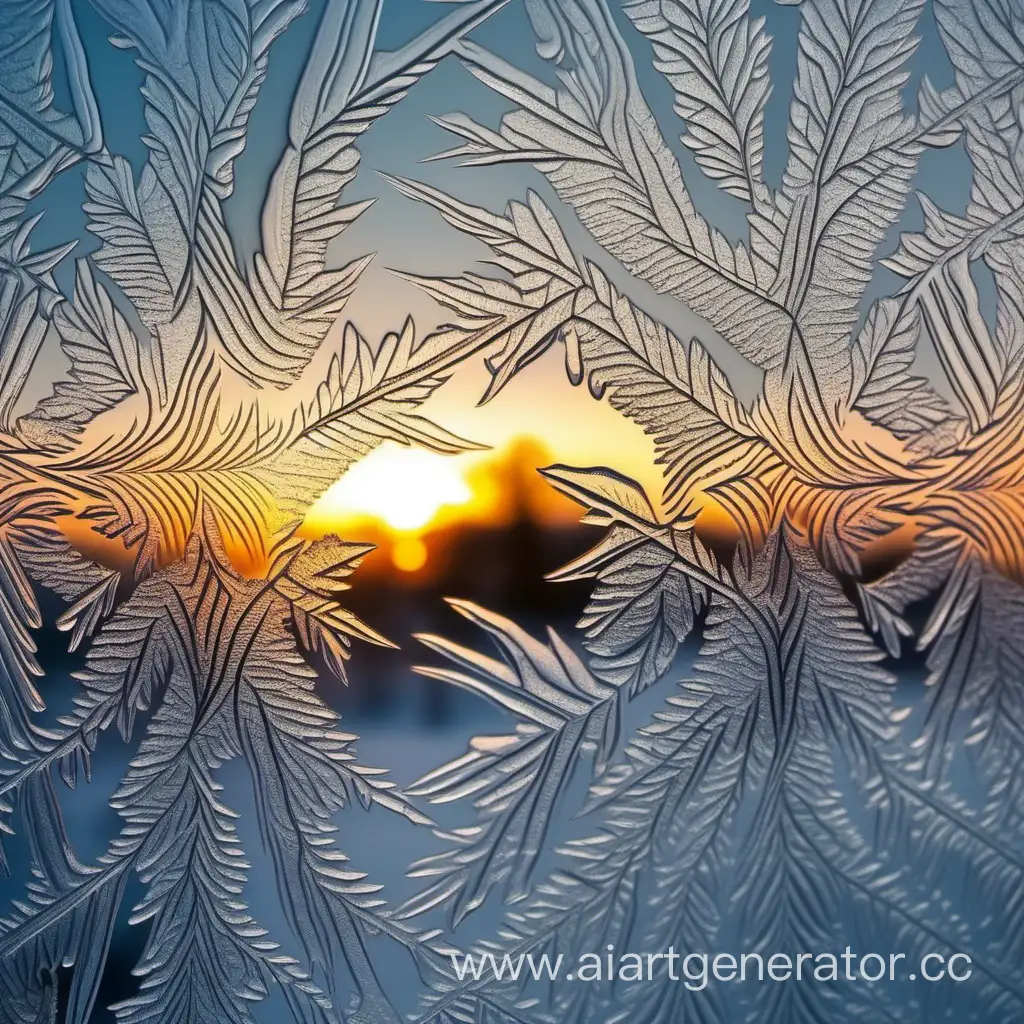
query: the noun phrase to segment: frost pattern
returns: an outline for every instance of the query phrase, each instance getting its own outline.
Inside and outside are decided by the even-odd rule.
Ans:
[[[400,1014],[367,942],[381,933],[407,951],[427,983],[417,1023],[904,1020],[1018,1021],[1024,1009],[1022,800],[1024,290],[1020,228],[1024,220],[1024,14],[1016,0],[937,0],[930,6],[954,74],[945,91],[922,79],[915,104],[905,102],[924,0],[802,0],[786,164],[776,181],[765,171],[771,37],[743,0],[626,0],[622,19],[601,0],[524,0],[550,80],[517,68],[468,37],[503,1],[461,3],[396,52],[375,48],[378,3],[334,0],[325,6],[263,207],[258,252],[240,259],[223,213],[273,42],[305,8],[301,0],[95,0],[95,6],[144,71],[148,158],[140,173],[108,148],[69,0],[0,0],[0,738],[3,829],[24,835],[35,877],[0,929],[0,1013],[16,1024],[90,1020],[129,880],[142,887],[131,921],[148,925],[138,994],[115,1008],[121,1022],[245,1022],[275,985],[297,1020],[397,1024]],[[337,601],[366,548],[337,539],[303,540],[294,523],[317,494],[383,439],[457,452],[469,446],[417,412],[460,361],[487,350],[491,398],[552,345],[563,346],[568,381],[609,402],[655,438],[666,486],[657,500],[612,468],[551,467],[544,473],[605,535],[555,578],[594,580],[577,638],[536,639],[505,618],[461,600],[453,606],[497,642],[501,661],[435,636],[422,639],[441,661],[422,670],[495,700],[517,723],[507,736],[474,738],[466,755],[427,774],[405,793],[355,758],[352,737],[316,693],[314,664],[343,677],[351,641],[388,642]],[[393,184],[490,248],[503,275],[412,279],[454,313],[455,322],[419,340],[412,322],[372,344],[349,322],[321,381],[311,369],[369,260],[327,270],[327,246],[366,206],[339,204],[358,167],[358,136],[451,53],[512,108],[494,130],[458,112],[442,119],[466,164],[532,163],[608,257],[580,257],[547,201],[534,192],[499,215],[404,178]],[[500,929],[468,941],[499,954],[599,948],[829,950],[843,933],[867,948],[970,953],[975,973],[969,987],[916,985],[908,1002],[881,986],[775,985],[692,994],[682,986],[455,983],[447,958],[485,905],[503,907]],[[444,848],[409,869],[423,888],[395,907],[335,843],[337,811],[375,803],[437,833]],[[134,753],[113,801],[122,829],[94,864],[79,860],[65,834],[56,787],[81,783],[113,725]],[[295,950],[282,950],[243,899],[248,865],[218,774],[233,759],[251,774],[258,822]],[[52,275],[73,244],[33,252],[31,204],[60,174],[84,164],[85,212],[100,248],[75,264],[73,294],[62,295]],[[46,724],[33,631],[43,623],[39,587],[64,602],[57,624],[86,655],[74,707]],[[764,376],[752,401],[741,399],[704,341],[684,341],[640,307],[638,281],[686,305]],[[973,185],[963,214],[920,196],[921,231],[906,230],[910,192],[925,154],[956,146],[968,155]],[[647,46],[674,97],[683,150],[668,144],[638,81],[626,28]],[[684,184],[684,153],[747,218],[742,242],[713,227]],[[71,369],[46,398],[25,409],[25,383],[48,334],[58,337]],[[129,563],[115,570],[80,553],[59,525],[69,517],[91,524]],[[894,662],[916,649],[930,684],[918,695],[898,690]],[[646,725],[628,728],[630,703],[666,681],[669,694]],[[434,826],[427,804],[470,803],[462,828]],[[50,75],[61,61],[71,110],[59,110]],[[942,369],[934,381],[917,372],[924,352]],[[681,646],[700,647],[678,682]]]
[[[1024,393],[1021,216],[1024,13],[1016,3],[938,0],[930,7],[955,76],[948,90],[920,81],[916,104],[905,102],[924,4],[913,0],[803,0],[783,174],[770,180],[764,162],[771,40],[744,0],[627,0],[622,9],[674,93],[684,144],[703,173],[746,212],[742,240],[713,227],[685,184],[683,154],[667,141],[641,90],[624,23],[603,0],[525,0],[541,57],[558,72],[544,80],[469,40],[458,48],[468,70],[513,107],[493,129],[457,112],[439,120],[461,143],[445,154],[471,166],[531,163],[609,258],[583,258],[568,241],[562,216],[537,192],[498,215],[413,180],[395,185],[489,247],[503,275],[416,279],[466,325],[492,316],[489,399],[553,344],[564,348],[566,376],[640,425],[656,442],[666,484],[658,500],[612,468],[550,467],[544,475],[586,510],[585,522],[606,528],[602,541],[553,578],[593,580],[593,596],[579,623],[587,664],[553,635],[546,646],[477,609],[461,609],[497,637],[508,666],[430,638],[428,644],[461,667],[431,670],[500,701],[521,723],[505,744],[476,739],[467,757],[429,775],[411,791],[435,799],[472,798],[478,824],[444,834],[448,850],[413,868],[432,882],[405,910],[411,918],[446,903],[453,929],[498,886],[507,906],[500,931],[467,942],[497,955],[593,951],[823,950],[844,934],[864,949],[965,950],[977,968],[970,988],[799,985],[717,986],[696,996],[679,983],[519,985],[436,977],[419,1021],[634,1021],[1017,1020],[1024,1011],[1020,962],[1022,649],[1021,412]],[[686,305],[763,375],[752,401],[741,400],[701,339],[683,340],[641,308],[636,280]],[[960,145],[974,174],[966,212],[951,214],[921,194],[922,230],[904,213],[923,156]],[[655,715],[617,747],[613,731],[629,700],[673,674],[680,646],[692,636],[700,651]],[[536,837],[571,813],[583,819],[540,876]],[[593,750],[583,807],[557,769],[584,747]],[[919,651],[929,684],[919,694],[897,689],[896,660]],[[916,358],[932,352],[941,371],[933,381],[918,373]],[[978,292],[981,279],[996,293],[990,311]]]
[[[148,926],[139,993],[115,1008],[120,1021],[245,1022],[270,985],[281,985],[297,1020],[398,1021],[364,946],[367,934],[385,932],[420,955],[421,935],[385,918],[377,884],[349,865],[335,841],[334,812],[352,803],[378,804],[423,825],[428,822],[378,770],[360,764],[335,714],[314,691],[315,663],[343,677],[352,639],[387,643],[337,601],[366,548],[331,538],[312,543],[295,532],[301,513],[349,465],[387,438],[454,453],[470,445],[420,416],[418,407],[485,338],[456,326],[419,339],[412,322],[372,344],[349,323],[321,381],[307,371],[370,261],[327,269],[327,246],[368,204],[338,204],[358,167],[357,139],[501,3],[478,0],[453,9],[396,52],[375,48],[379,4],[341,1],[327,4],[293,101],[287,141],[265,195],[259,252],[248,262],[237,257],[223,214],[272,43],[306,7],[300,0],[215,0],[195,4],[100,0],[95,6],[143,70],[148,157],[137,179],[127,158],[108,152],[71,4],[7,0],[0,11],[5,58],[0,76],[0,478],[0,784],[5,832],[18,825],[30,846],[35,878],[0,933],[0,990],[4,1022],[89,1021],[130,876],[143,886],[131,920]],[[96,864],[81,863],[68,843],[54,786],[80,784],[112,727],[133,747],[131,764],[113,799],[122,828]],[[260,830],[275,869],[284,916],[300,947],[289,956],[254,917],[242,897],[248,866],[217,772],[230,759],[240,759],[251,773]],[[61,173],[83,162],[88,228],[102,244],[75,265],[73,295],[62,296],[51,273],[75,244],[33,252],[29,206]],[[42,623],[35,584],[56,594],[67,606],[56,624],[87,654],[74,707],[44,726],[33,629]],[[67,378],[28,411],[19,400],[48,331],[55,332],[70,364]],[[66,540],[60,518],[87,522],[127,564],[121,570],[90,561]],[[74,109],[58,111],[49,76],[61,59]]]

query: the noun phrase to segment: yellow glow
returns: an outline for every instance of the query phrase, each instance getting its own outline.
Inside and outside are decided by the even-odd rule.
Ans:
[[[422,568],[427,562],[428,553],[426,544],[417,537],[402,537],[395,542],[391,552],[392,562],[397,569],[404,572],[415,572]]]
[[[383,558],[368,560],[367,571],[387,570],[409,575],[441,572],[451,555],[453,533],[463,530],[501,530],[526,520],[541,528],[560,528],[579,521],[581,507],[551,488],[536,470],[556,460],[542,439],[530,435],[516,437],[495,450],[472,451],[456,456],[443,456],[386,443],[355,465],[308,510],[301,533],[309,539],[334,534],[376,545]]]
[[[427,526],[443,508],[464,505],[473,496],[459,468],[451,458],[419,449],[406,448],[387,442],[356,464],[322,496],[311,511],[313,519],[343,521],[362,516],[378,520],[397,532],[415,532]]]

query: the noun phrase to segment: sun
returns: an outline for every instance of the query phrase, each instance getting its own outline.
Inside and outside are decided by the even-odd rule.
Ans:
[[[308,517],[322,523],[341,523],[361,518],[376,519],[396,534],[417,533],[430,524],[444,508],[464,505],[472,499],[473,494],[454,459],[421,449],[407,448],[388,441],[350,468],[340,480],[329,488],[310,511]]]

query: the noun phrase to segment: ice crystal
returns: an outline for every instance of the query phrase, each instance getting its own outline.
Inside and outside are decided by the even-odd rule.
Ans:
[[[250,1022],[273,985],[298,1020],[398,1024],[401,1008],[367,941],[381,935],[407,952],[425,980],[417,1024],[909,1020],[1017,1021],[1024,1012],[1022,872],[1024,331],[1024,9],[1008,0],[801,0],[784,163],[773,175],[764,142],[774,110],[770,24],[739,0],[525,0],[540,57],[515,64],[470,38],[505,0],[462,2],[394,52],[376,47],[379,2],[328,0],[300,79],[251,258],[234,245],[225,211],[274,42],[305,9],[304,0],[93,0],[116,46],[131,50],[143,74],[147,157],[140,171],[109,148],[70,0],[0,1],[0,826],[25,838],[34,877],[0,928],[0,1017],[15,1024],[91,1019],[127,891],[137,892],[130,922],[146,926],[137,993],[113,1008],[123,1022]],[[303,537],[296,520],[343,471],[386,439],[454,453],[471,446],[418,411],[460,362],[486,350],[491,399],[552,346],[564,348],[566,375],[653,436],[665,482],[657,496],[611,467],[550,466],[544,476],[605,533],[553,579],[594,581],[576,636],[537,638],[504,617],[463,600],[452,606],[495,641],[501,660],[436,636],[420,637],[436,658],[420,670],[496,702],[515,723],[402,791],[363,763],[315,686],[318,667],[343,678],[352,641],[389,642],[338,601],[366,546]],[[329,269],[326,248],[368,205],[342,202],[359,166],[359,137],[448,55],[506,103],[496,128],[458,112],[439,119],[466,165],[531,164],[547,183],[501,215],[403,177],[392,184],[491,250],[495,273],[411,278],[451,312],[454,321],[420,339],[411,320],[374,343],[343,318],[369,258]],[[830,951],[840,935],[865,949],[970,954],[971,984],[686,986],[457,981],[448,954],[468,945],[498,953],[697,950]],[[338,812],[374,803],[435,834],[442,847],[411,866],[419,891],[393,907],[336,841]],[[92,863],[74,853],[58,793],[88,780],[93,759],[108,756],[114,725],[132,754],[112,801],[121,829]],[[83,174],[88,228],[100,246],[76,263],[69,295],[53,277],[74,243],[34,252],[32,204],[73,167]],[[232,760],[246,769],[285,927],[275,937],[245,900],[249,865],[221,779]],[[52,600],[64,604],[54,623],[84,655],[73,708],[47,718],[35,635]],[[972,187],[962,212],[911,195],[924,161],[966,157]],[[658,123],[633,60],[645,48],[672,94],[679,124]],[[38,402],[25,389],[48,335],[59,340],[70,369]],[[652,289],[701,317],[707,334],[688,339],[643,308]],[[950,69],[940,90],[914,64],[924,21],[934,22]],[[88,525],[123,556],[113,567],[69,539],[69,522]],[[715,361],[723,343],[759,372],[749,397]],[[461,826],[435,825],[429,804],[468,804]],[[899,688],[899,669],[918,653],[929,685]],[[712,224],[710,211],[743,211],[744,238]],[[319,381],[316,361],[336,323],[340,340]],[[717,205],[693,186],[702,174],[723,192]],[[569,243],[582,224],[596,257]],[[645,721],[633,712],[653,695],[662,701]]]

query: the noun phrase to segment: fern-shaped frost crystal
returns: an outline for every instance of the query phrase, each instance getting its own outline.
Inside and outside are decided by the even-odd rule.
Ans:
[[[604,0],[533,0],[526,5],[549,76],[468,40],[459,50],[468,71],[512,106],[494,128],[458,112],[438,121],[461,141],[445,154],[467,165],[532,164],[604,252],[581,257],[561,208],[535,192],[498,215],[424,184],[403,180],[396,185],[490,248],[503,275],[418,279],[466,325],[493,315],[490,398],[550,346],[563,345],[568,382],[586,385],[653,437],[664,473],[660,502],[610,468],[550,468],[549,482],[586,508],[585,522],[607,528],[598,544],[553,578],[593,580],[593,595],[578,625],[595,682],[613,686],[617,705],[675,676],[678,688],[612,759],[599,752],[576,831],[550,830],[559,861],[527,898],[506,890],[506,924],[479,947],[499,955],[616,950],[819,950],[844,945],[969,951],[979,984],[969,999],[905,987],[721,986],[698,995],[671,983],[538,986],[440,976],[420,1020],[515,1019],[706,1021],[929,1020],[943,1012],[975,1020],[1013,1020],[1021,1013],[1021,978],[1013,958],[1022,852],[1009,823],[1019,820],[1019,759],[1009,733],[1020,716],[1021,679],[1014,625],[1021,583],[1019,498],[1021,376],[1020,311],[1013,267],[1020,262],[1018,109],[1024,64],[1024,22],[1013,4],[806,0],[802,2],[782,173],[768,174],[776,110],[769,84],[772,22],[729,0],[642,0],[622,7],[640,41]],[[904,230],[922,161],[955,144],[967,150],[973,181],[966,211],[950,213],[922,194],[923,230]],[[461,833],[435,865],[472,863],[501,849],[492,802],[473,799],[480,815],[470,859]],[[644,312],[639,281],[705,319],[708,335],[691,338]],[[923,20],[935,20],[955,81],[943,91],[918,73]],[[653,116],[635,60],[643,45],[674,94],[678,126]],[[908,697],[891,669],[913,641],[924,655],[928,687]],[[743,398],[713,357],[724,341],[761,373]],[[745,232],[716,230],[709,211],[744,211]],[[728,197],[714,201],[688,177],[702,173]],[[984,798],[965,795],[963,749]],[[919,371],[931,353],[938,372],[929,379]],[[430,644],[464,664],[468,655]],[[506,772],[521,764],[511,744]],[[513,656],[514,682],[527,685]]]
[[[130,51],[143,79],[145,160],[109,151],[76,10],[68,0],[0,1],[0,724],[0,827],[23,837],[33,877],[0,926],[0,1016],[18,1024],[92,1019],[120,921],[144,929],[133,994],[113,1008],[121,1022],[251,1022],[281,1004],[299,1021],[397,1024],[407,1008],[378,951],[404,949],[425,985],[411,1017],[420,1024],[931,1020],[1019,1021],[1022,1015],[1024,508],[1024,249],[1024,14],[1016,0],[813,0],[763,15],[734,0],[523,0],[537,55],[493,52],[474,33],[504,0],[459,2],[393,51],[378,46],[379,2],[328,0],[314,16],[302,0],[93,0],[115,46]],[[430,634],[422,672],[497,704],[510,723],[401,791],[382,771],[363,765],[317,686],[318,671],[344,680],[352,642],[389,643],[339,601],[367,546],[304,536],[296,522],[328,484],[386,439],[452,454],[474,446],[425,417],[420,408],[463,360],[486,352],[488,401],[556,346],[568,377],[652,436],[665,487],[655,496],[611,466],[546,468],[547,483],[579,504],[600,537],[552,579],[593,582],[575,634],[550,629],[544,639],[465,599],[451,605],[495,644],[497,656]],[[492,253],[487,273],[407,277],[448,310],[452,322],[422,337],[410,318],[378,341],[344,318],[369,257],[331,265],[327,248],[369,205],[344,198],[359,169],[359,138],[446,56],[503,103],[496,125],[459,112],[436,118],[465,166],[527,165],[537,187],[499,213],[403,176],[390,184]],[[690,988],[666,979],[543,984],[453,971],[467,948],[500,958],[596,952],[829,952],[843,947],[970,956],[970,985],[799,983]],[[252,253],[232,237],[229,209],[277,40],[299,16],[320,18],[265,189]],[[346,809],[358,803],[401,815],[434,844],[408,869],[417,889],[396,904],[345,852]],[[61,802],[115,746],[115,729],[131,751],[112,801],[120,830],[91,862],[75,853]],[[78,175],[93,250],[69,265],[70,243],[39,249],[31,243],[47,188]],[[37,632],[59,629],[81,658],[74,703],[49,715]],[[274,930],[252,893],[244,798],[277,887]],[[969,167],[969,194],[954,210],[914,189],[958,153]],[[35,401],[28,386],[48,345],[60,345],[69,368]],[[775,28],[794,32],[791,93],[773,92]],[[91,530],[107,558],[74,539]],[[434,822],[453,803],[461,819]]]

